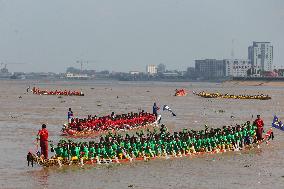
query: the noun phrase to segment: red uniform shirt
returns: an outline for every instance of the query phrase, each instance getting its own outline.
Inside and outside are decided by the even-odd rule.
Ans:
[[[262,128],[264,125],[263,120],[259,119],[257,119],[256,118],[255,123],[257,127],[258,128]]]
[[[41,129],[40,131],[39,129],[38,135],[40,136],[40,140],[43,141],[48,141],[48,130],[46,129]]]

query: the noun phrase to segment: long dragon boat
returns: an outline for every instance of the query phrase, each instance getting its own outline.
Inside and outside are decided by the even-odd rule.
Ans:
[[[40,95],[51,95],[68,96],[84,96],[84,93],[82,91],[78,91],[62,90],[48,90],[40,89],[35,87],[34,86],[32,90],[31,90],[33,94]]]
[[[225,93],[227,94],[223,94],[216,92],[218,93],[211,93],[202,91],[202,92],[197,93],[195,92],[192,93],[194,94],[201,97],[206,98],[216,98],[233,99],[248,99],[265,100],[270,100],[271,98],[270,96],[262,94],[258,95],[239,95],[229,94]]]
[[[259,147],[260,144],[269,140],[273,134],[272,128],[269,129],[261,141],[257,141],[255,135],[255,126],[239,126],[220,129],[203,130],[198,132],[185,130],[171,134],[167,132],[167,128],[162,126],[159,133],[155,131],[146,134],[136,133],[137,136],[132,136],[126,135],[124,138],[119,135],[107,135],[98,142],[93,141],[78,143],[69,140],[68,142],[64,141],[59,142],[55,149],[55,155],[49,159],[44,159],[38,154],[29,152],[27,156],[28,163],[35,163],[45,167],[56,166],[63,166],[78,165],[82,166],[86,164],[94,165],[116,163],[124,163],[136,161],[146,161],[156,159],[165,159],[181,157],[197,157],[201,155],[207,154],[224,153],[230,151],[248,150],[256,146]]]
[[[145,129],[149,127],[154,127],[158,126],[158,122],[154,114],[148,113],[143,111],[138,113],[132,113],[117,115],[113,115],[115,114],[99,117],[90,115],[86,118],[82,119],[76,118],[71,119],[71,123],[67,123],[63,125],[61,136],[78,137],[94,137],[111,132],[126,131],[134,130],[139,129]]]

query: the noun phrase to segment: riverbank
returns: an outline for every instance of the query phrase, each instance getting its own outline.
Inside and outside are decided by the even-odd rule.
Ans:
[[[277,87],[281,87],[283,86],[284,88],[284,81],[269,81],[265,80],[253,81],[243,80],[245,81],[235,80],[231,80],[229,81],[224,81],[223,84],[225,86],[233,86],[231,85],[238,86],[260,86],[258,87],[265,86]]]

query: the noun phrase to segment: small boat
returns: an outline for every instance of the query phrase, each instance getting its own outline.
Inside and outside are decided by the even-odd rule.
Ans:
[[[176,89],[175,91],[175,95],[173,96],[186,96],[187,95],[187,91],[186,93],[185,89]]]

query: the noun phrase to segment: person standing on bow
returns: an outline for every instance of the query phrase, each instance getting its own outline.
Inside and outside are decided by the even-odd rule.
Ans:
[[[67,117],[68,115],[68,122],[70,125],[72,118],[73,120],[73,112],[70,107],[69,109]]]
[[[160,109],[156,104],[156,102],[154,102],[153,109],[153,113],[155,116],[157,120],[158,114],[158,110]]]
[[[37,140],[40,140],[41,154],[42,155],[43,155],[45,159],[48,159],[48,130],[46,129],[46,125],[44,124],[42,124],[42,129],[40,130],[39,131],[37,135]]]
[[[254,125],[258,128],[256,128],[256,132],[257,140],[260,141],[263,139],[262,136],[264,124],[263,120],[260,118],[260,115],[257,115],[257,119],[254,121]]]

